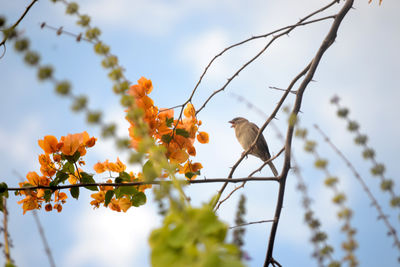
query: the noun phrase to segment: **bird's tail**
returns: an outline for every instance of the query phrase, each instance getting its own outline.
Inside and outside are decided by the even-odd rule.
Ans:
[[[276,168],[272,162],[269,162],[268,164],[272,171],[275,177],[279,176],[278,175],[278,172]]]

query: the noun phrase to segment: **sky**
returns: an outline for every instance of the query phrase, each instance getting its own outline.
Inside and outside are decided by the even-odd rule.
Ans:
[[[350,116],[361,125],[361,131],[368,135],[370,146],[375,149],[378,161],[386,164],[387,176],[395,180],[395,192],[400,192],[398,155],[400,128],[397,123],[399,111],[400,35],[399,2],[386,0],[379,7],[377,1],[359,0],[343,21],[335,42],[323,57],[312,82],[305,92],[300,118],[301,125],[309,129],[310,138],[318,141],[318,153],[329,159],[329,171],[340,178],[339,189],[344,191],[354,212],[354,224],[360,246],[356,253],[361,266],[398,266],[396,260],[399,254],[392,246],[392,240],[386,236],[387,230],[349,170],[312,127],[316,122],[356,167],[388,214],[393,225],[400,231],[398,213],[388,207],[389,197],[380,191],[378,180],[369,174],[370,163],[361,159],[361,148],[353,145],[353,136],[346,131],[346,123],[335,116],[336,109],[328,102],[333,95],[339,95],[343,105],[350,108]],[[172,1],[150,0],[79,1],[81,12],[91,15],[92,23],[102,30],[101,38],[108,44],[126,70],[126,77],[134,83],[142,76],[153,80],[154,89],[150,96],[159,107],[171,107],[183,103],[189,96],[208,62],[225,47],[245,39],[297,22],[300,18],[325,5],[328,1],[308,1],[178,0]],[[49,134],[58,136],[85,131],[99,138],[97,145],[87,153],[87,168],[104,159],[127,158],[115,149],[112,141],[101,139],[98,127],[85,124],[84,114],[71,113],[69,101],[54,94],[51,83],[37,81],[35,70],[25,65],[22,56],[14,52],[10,43],[0,63],[0,152],[0,180],[13,187],[30,171],[39,171],[37,156],[42,152],[36,141]],[[203,122],[201,129],[210,134],[210,144],[197,144],[197,159],[204,167],[200,178],[225,178],[242,151],[227,121],[241,115],[261,126],[266,118],[233,96],[239,94],[269,115],[283,93],[268,87],[285,88],[296,74],[305,67],[320,45],[330,25],[329,21],[297,29],[277,42],[264,54],[246,69],[222,92],[216,95],[198,115]],[[103,208],[92,210],[89,192],[81,195],[79,201],[69,198],[61,213],[38,212],[57,266],[150,266],[147,239],[151,230],[160,225],[161,220],[150,192],[145,206],[118,213]],[[56,78],[72,80],[74,94],[88,94],[90,108],[103,110],[105,121],[118,122],[120,135],[127,135],[127,124],[117,96],[112,93],[112,85],[91,45],[40,27],[41,22],[76,33],[82,31],[75,23],[75,17],[65,15],[64,5],[44,0],[37,2],[18,27],[31,41],[32,49],[39,51],[43,62],[54,66]],[[284,266],[317,266],[311,255],[310,232],[303,222],[304,211],[301,205],[295,176],[289,175],[286,193],[273,256]],[[292,145],[313,201],[312,206],[335,248],[335,258],[341,258],[340,242],[344,239],[336,216],[337,208],[331,203],[332,193],[323,184],[324,174],[313,168],[313,158],[302,150],[303,142],[295,139]],[[22,208],[16,202],[21,199],[12,195],[8,200],[10,236],[13,242],[12,257],[18,266],[46,266],[47,261],[36,225],[31,214],[22,215]],[[240,193],[247,196],[247,221],[269,220],[273,218],[277,192],[276,183],[249,183],[226,202],[217,213],[221,219],[232,226]],[[217,60],[203,80],[193,100],[195,108],[200,107],[212,92],[220,88],[231,75],[262,48],[269,39],[260,39],[234,49]],[[246,227],[245,249],[250,257],[247,266],[261,266],[265,256],[270,224],[258,224]],[[10,23],[16,21],[31,1],[0,0],[0,12]],[[218,184],[192,186],[185,189],[195,206],[205,202],[220,188]],[[238,168],[235,177],[245,177],[262,163],[250,155]],[[283,145],[271,126],[264,131],[271,153],[276,155]],[[274,123],[284,133],[286,128],[286,115],[280,111]],[[275,163],[279,170],[282,166],[282,159],[278,158]],[[330,15],[339,9],[335,7],[322,15]],[[289,96],[286,104],[293,104],[294,96]],[[265,169],[259,175],[271,175],[270,170]],[[225,192],[235,188],[231,184]]]

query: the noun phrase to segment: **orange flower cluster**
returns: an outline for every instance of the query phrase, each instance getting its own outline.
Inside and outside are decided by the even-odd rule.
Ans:
[[[40,169],[42,176],[40,176],[35,172],[30,172],[26,175],[27,181],[20,183],[19,184],[21,188],[28,186],[43,186],[56,185],[61,182],[63,182],[70,176],[75,174],[73,173],[69,173],[71,168],[74,169],[74,166],[70,163],[76,158],[75,162],[84,163],[83,161],[77,161],[80,157],[86,154],[86,149],[95,145],[96,138],[92,137],[85,131],[84,133],[71,134],[61,137],[59,142],[55,136],[49,135],[45,136],[43,139],[38,141],[39,146],[44,150],[45,154],[40,154],[38,159],[41,166]],[[25,195],[25,198],[17,203],[22,205],[24,215],[28,210],[39,209],[41,208],[43,203],[48,203],[44,206],[46,211],[51,211],[53,208],[59,212],[61,212],[62,208],[61,204],[64,204],[67,196],[64,192],[60,192],[57,190],[53,191],[48,189],[23,190],[19,191],[19,195]],[[54,193],[54,205],[50,204]],[[65,167],[69,164],[69,168]]]
[[[144,112],[144,119],[148,126],[149,131],[148,134],[156,140],[156,142],[166,148],[166,155],[170,162],[178,165],[178,169],[180,173],[184,173],[187,178],[194,179],[197,175],[202,167],[201,163],[196,163],[192,164],[188,157],[196,155],[196,150],[193,144],[196,137],[199,142],[204,144],[209,142],[209,137],[207,133],[197,131],[202,122],[197,120],[195,110],[192,104],[188,102],[183,113],[185,118],[174,119],[174,109],[160,109],[154,105],[154,101],[147,95],[152,91],[153,86],[151,81],[143,77],[138,80],[138,84],[132,85],[127,93],[134,97],[136,106],[142,108]],[[138,145],[141,140],[141,136],[137,135],[135,131],[135,123],[127,118],[131,124],[129,131],[131,139],[131,144],[133,148],[137,149]]]
[[[141,185],[137,186],[133,186],[135,192],[129,192],[131,194],[123,195],[118,198],[114,195],[116,189],[112,186],[100,186],[100,191],[91,195],[93,199],[90,203],[95,208],[99,208],[101,204],[108,207],[113,210],[120,212],[121,210],[125,212],[133,205],[131,200],[130,195],[134,195],[136,191],[139,192],[144,192],[145,189],[153,187],[151,185]],[[94,170],[99,174],[105,172],[105,171],[116,172],[123,175],[124,179],[121,181],[122,183],[131,182],[139,182],[144,180],[140,172],[136,177],[131,171],[129,174],[125,172],[126,166],[117,157],[117,161],[115,163],[109,162],[107,159],[104,163],[99,162],[94,165]],[[112,191],[114,192],[111,198],[106,202],[106,197],[107,191]],[[113,183],[110,179],[106,183]],[[123,190],[125,187],[119,187]]]

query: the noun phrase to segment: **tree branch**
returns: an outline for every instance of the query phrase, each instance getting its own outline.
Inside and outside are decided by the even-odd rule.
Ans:
[[[6,189],[9,191],[22,191],[27,190],[46,189],[55,190],[71,188],[75,187],[98,186],[112,186],[116,187],[123,186],[129,186],[152,185],[159,185],[167,183],[172,183],[172,181],[162,181],[156,180],[158,181],[144,182],[137,182],[115,183],[84,183],[74,184],[55,186],[41,186],[43,185],[35,186],[29,186],[18,188],[11,188]],[[180,180],[189,184],[198,184],[215,183],[226,182],[231,183],[235,183],[251,181],[278,181],[277,177],[247,177],[243,178],[237,178],[233,179],[223,178],[214,178],[198,180]]]
[[[18,20],[9,28],[7,29],[11,30],[15,29],[23,19],[29,11],[31,8],[38,0],[33,0],[28,6],[24,12]],[[0,46],[4,46],[6,41],[7,41],[8,37],[6,34],[3,39],[0,43]]]
[[[297,116],[301,106],[303,94],[306,88],[312,79],[322,57],[326,51],[333,43],[336,38],[339,27],[343,19],[353,5],[354,0],[346,0],[343,6],[336,16],[328,33],[317,52],[311,63],[310,67],[297,92],[296,100],[291,115]],[[278,199],[275,211],[275,221],[272,226],[268,246],[264,267],[268,267],[269,264],[273,262],[273,256],[272,258],[275,238],[283,203],[286,179],[290,169],[291,147],[294,128],[294,124],[290,124],[287,131],[285,149],[285,155],[284,164],[280,181]]]

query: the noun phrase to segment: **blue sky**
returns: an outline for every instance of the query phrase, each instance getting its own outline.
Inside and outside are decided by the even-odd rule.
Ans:
[[[392,223],[400,230],[396,212],[387,207],[388,197],[379,191],[379,182],[369,175],[370,164],[360,159],[361,149],[352,145],[352,136],[347,133],[345,123],[335,117],[335,108],[328,103],[334,93],[341,97],[344,105],[350,107],[352,117],[360,123],[362,131],[368,134],[371,146],[376,149],[378,161],[387,164],[387,175],[396,181],[395,191],[400,193],[398,154],[400,129],[397,124],[399,111],[400,36],[399,1],[384,1],[381,6],[358,0],[342,24],[336,42],[325,55],[310,86],[306,89],[300,123],[309,128],[311,137],[318,140],[320,154],[330,158],[330,171],[341,178],[339,188],[348,194],[350,204],[355,212],[354,224],[357,228],[360,247],[356,252],[362,266],[395,266],[398,253],[392,246],[392,240],[386,237],[386,230],[366,196],[347,168],[312,129],[312,124],[317,123],[355,164],[382,204]],[[133,83],[143,75],[153,81],[154,89],[151,96],[159,107],[170,107],[185,102],[209,60],[222,49],[238,41],[291,24],[324,4],[316,0],[302,1],[184,0],[166,1],[80,0],[81,11],[92,16],[92,24],[102,28],[102,37],[126,69],[126,75]],[[210,133],[210,144],[197,146],[199,160],[205,166],[202,175],[209,177],[225,177],[242,152],[227,121],[234,117],[243,116],[260,125],[264,118],[233,97],[231,93],[242,95],[269,114],[282,94],[267,87],[286,87],[294,76],[307,64],[319,46],[329,26],[329,22],[322,22],[306,28],[300,28],[273,45],[270,50],[239,75],[224,92],[217,95],[198,116],[203,122],[202,129]],[[35,70],[24,65],[22,57],[15,53],[9,43],[6,54],[0,61],[1,96],[0,101],[0,122],[1,180],[15,186],[28,171],[39,171],[37,156],[41,151],[36,142],[47,134],[60,136],[85,130],[99,138],[100,130],[85,123],[83,114],[74,114],[69,110],[70,102],[55,95],[51,84],[37,81]],[[93,210],[90,206],[90,193],[80,195],[79,202],[69,198],[61,214],[38,212],[58,266],[149,266],[148,233],[161,222],[150,193],[146,206],[122,214],[103,209]],[[75,18],[64,15],[63,5],[42,0],[36,3],[19,27],[31,40],[31,47],[41,53],[42,62],[55,66],[55,76],[60,79],[68,78],[72,81],[74,93],[90,95],[89,106],[93,109],[103,109],[106,121],[117,121],[120,135],[127,135],[127,125],[117,97],[113,95],[110,82],[90,44],[77,42],[68,36],[57,36],[53,31],[39,29],[41,21],[79,34],[80,28],[75,25]],[[309,230],[303,225],[303,212],[294,176],[289,176],[274,255],[284,266],[317,266],[310,256]],[[16,197],[11,196],[8,202],[10,213],[10,232],[14,246],[11,252],[18,266],[44,266],[47,262],[32,215],[24,215]],[[337,210],[330,202],[332,195],[323,185],[323,175],[312,168],[313,158],[302,152],[302,142],[295,140],[294,147],[310,192],[317,215],[340,257],[340,243],[343,238],[335,215]],[[258,40],[232,51],[217,61],[205,78],[194,99],[194,106],[198,108],[213,91],[220,88],[229,76],[255,54],[269,40]],[[273,219],[277,185],[269,183],[248,183],[242,191],[247,197],[248,221]],[[245,249],[252,259],[247,266],[260,266],[264,259],[270,225],[261,224],[247,227]],[[115,160],[119,153],[110,141],[100,140],[87,157],[88,167],[106,159]],[[31,1],[16,1],[0,0],[0,13],[13,23]],[[214,184],[194,186],[186,189],[196,205],[206,201],[220,188]],[[219,211],[220,218],[232,224],[239,194],[235,194]],[[246,175],[261,163],[251,155],[237,170],[237,178]],[[283,146],[270,126],[264,133],[273,154]],[[285,132],[285,115],[280,113],[275,123]],[[275,163],[280,168],[282,162],[279,158]],[[270,175],[269,169],[259,175]],[[294,98],[290,97],[287,103],[293,103]]]

